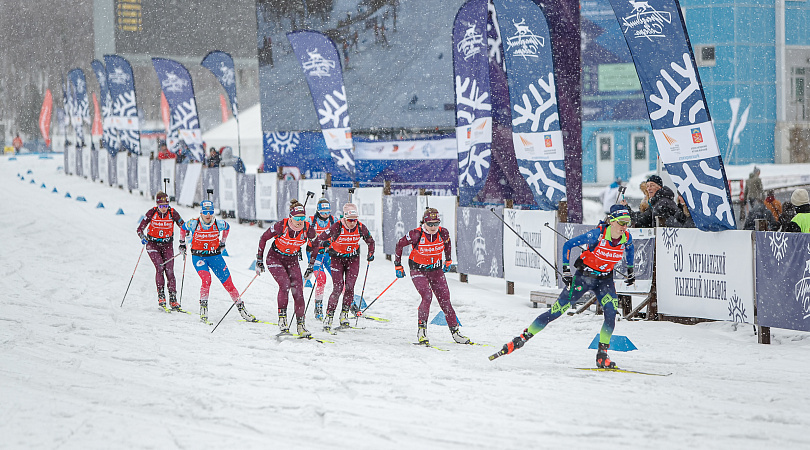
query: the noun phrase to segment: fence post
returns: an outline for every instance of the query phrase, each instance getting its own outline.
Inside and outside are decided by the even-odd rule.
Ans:
[[[754,323],[755,321],[758,340],[758,344],[770,344],[771,339],[770,332],[770,327],[763,327],[758,324],[758,310],[757,312],[758,297],[756,294],[756,264],[755,262],[754,293],[755,297],[754,306]],[[755,219],[755,231],[767,231],[768,226],[766,220],[762,219]],[[752,235],[753,241],[753,245],[755,246],[756,241],[755,233]],[[756,260],[756,247],[754,247],[754,256]]]

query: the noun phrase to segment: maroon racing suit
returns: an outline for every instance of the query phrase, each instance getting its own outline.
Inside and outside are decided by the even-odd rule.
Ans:
[[[409,260],[410,274],[414,285],[422,298],[418,311],[418,322],[427,322],[433,294],[435,295],[440,307],[445,315],[448,326],[453,327],[458,326],[457,318],[450,301],[450,292],[442,269],[443,261],[439,258],[431,264],[427,264],[420,257],[418,250],[420,245],[434,245],[444,242],[444,253],[447,260],[451,260],[451,243],[448,229],[441,227],[433,236],[427,233],[420,227],[409,232],[397,242],[395,253],[395,266],[401,266],[401,259],[404,247],[411,245],[411,256]],[[416,261],[421,259],[422,265]]]
[[[341,293],[343,293],[342,310],[348,312],[354,300],[354,290],[359,271],[359,240],[363,239],[368,247],[368,255],[373,257],[375,249],[375,242],[366,226],[358,221],[353,229],[349,230],[343,225],[342,220],[332,225],[329,229],[318,236],[313,246],[310,261],[314,261],[320,248],[327,247],[331,262],[331,275],[333,283],[333,290],[329,298],[327,309],[327,314],[332,314],[336,309]]]
[[[279,286],[277,299],[278,309],[286,313],[288,305],[289,293],[292,292],[295,309],[295,315],[300,318],[304,317],[305,311],[305,305],[303,293],[303,281],[298,256],[300,252],[300,247],[310,240],[315,239],[316,235],[314,228],[305,223],[305,227],[297,232],[291,229],[287,224],[288,218],[275,223],[273,227],[265,231],[259,241],[257,260],[262,261],[267,241],[275,237],[266,258],[266,269],[273,277]]]
[[[175,222],[180,228],[181,242],[185,236],[185,232],[183,228],[184,222],[177,211],[170,207],[165,214],[161,214],[158,207],[153,207],[147,212],[136,230],[139,235],[143,233],[147,239],[146,250],[156,269],[155,281],[158,292],[163,292],[165,285],[168,284],[169,293],[176,293],[176,282],[173,269],[175,264],[168,261],[174,256],[173,247],[173,229]]]

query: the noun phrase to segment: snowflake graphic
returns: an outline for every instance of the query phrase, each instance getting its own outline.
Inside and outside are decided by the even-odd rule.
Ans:
[[[490,270],[490,274],[488,274],[492,277],[498,277],[499,273],[499,266],[497,258],[493,256],[491,261]]]
[[[330,152],[332,157],[334,161],[337,166],[341,167],[349,173],[353,173],[354,168],[355,164],[353,157],[349,150],[345,149],[337,149]]]
[[[680,123],[683,104],[691,95],[700,90],[695,70],[688,53],[683,53],[683,68],[673,61],[670,65],[673,71],[688,81],[687,85],[683,87],[676,82],[668,72],[662,69],[660,74],[669,85],[677,94],[673,103],[670,102],[670,96],[669,92],[661,80],[656,81],[656,86],[660,95],[650,95],[650,101],[660,108],[650,112],[650,118],[653,120],[661,119],[671,112],[673,126],[678,126]],[[697,100],[688,109],[690,123],[695,123],[696,117],[699,111],[706,109],[702,99]]]
[[[488,117],[490,114],[476,114],[475,111],[491,111],[491,104],[487,102],[489,98],[489,93],[485,86],[480,88],[477,84],[477,80],[467,77],[462,81],[460,76],[456,76],[455,82],[456,86],[457,117],[459,120],[459,126],[464,125],[462,118],[468,124],[472,124],[476,117]],[[469,94],[467,91],[469,87]]]
[[[770,247],[773,255],[777,260],[777,261],[781,261],[785,255],[787,250],[787,235],[784,233],[776,232],[768,235],[770,243]]]
[[[678,190],[687,202],[692,215],[699,214],[708,218],[712,216],[724,223],[728,229],[735,229],[735,218],[730,204],[727,197],[727,189],[723,181],[723,174],[717,158],[707,160],[701,160],[694,166],[688,163],[674,164],[669,170],[670,178],[678,185]],[[700,207],[699,209],[694,194],[700,193]],[[697,171],[706,182],[700,181],[696,172]],[[717,168],[711,167],[709,161],[718,166]],[[677,173],[679,169],[683,171],[683,175]]]
[[[484,170],[490,167],[489,158],[492,154],[488,144],[472,145],[468,151],[458,152],[459,162],[459,185],[462,186],[468,185],[473,187],[476,183],[476,178],[481,179],[484,175]],[[474,176],[471,171],[475,172]],[[476,151],[478,147],[480,150]]]
[[[566,224],[563,233],[567,241],[574,237],[574,232],[575,228],[573,224]]]
[[[266,141],[274,153],[282,155],[295,151],[300,141],[300,134],[295,132],[277,132],[273,133],[267,133],[265,136]]]
[[[543,266],[542,270],[540,284],[546,286],[551,286],[551,281],[548,267],[547,266]]]
[[[676,228],[664,228],[662,233],[663,235],[663,242],[665,247],[669,250],[674,246],[677,241],[678,229]]]
[[[565,196],[566,188],[564,184],[565,174],[564,168],[559,170],[554,164],[554,161],[545,162],[543,163],[534,161],[533,165],[535,172],[531,170],[532,162],[525,164],[520,164],[519,170],[526,180],[527,184],[531,187],[536,197],[540,197],[545,198],[548,203],[555,204]],[[557,162],[562,165],[562,161]],[[557,180],[562,179],[562,182]]]
[[[729,316],[732,321],[740,323],[745,322],[747,318],[747,314],[745,308],[744,302],[735,292],[729,300],[728,304]]]
[[[522,94],[523,106],[516,104],[514,106],[515,111],[520,116],[512,121],[513,126],[517,126],[525,123],[531,120],[531,132],[537,132],[541,121],[543,122],[543,131],[548,131],[552,123],[558,122],[559,118],[557,108],[557,103],[556,90],[553,73],[548,73],[548,83],[542,77],[537,80],[537,84],[549,97],[544,100],[534,83],[529,85],[529,91],[538,106],[534,109],[531,101],[526,93]]]
[[[332,94],[327,94],[323,102],[324,108],[316,110],[321,116],[319,120],[320,124],[326,128],[348,127],[349,123],[348,106],[346,98],[345,87],[341,86],[341,91],[334,90]],[[331,122],[331,126],[327,125]]]

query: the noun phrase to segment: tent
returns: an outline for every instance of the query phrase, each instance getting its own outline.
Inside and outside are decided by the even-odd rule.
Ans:
[[[239,129],[241,136],[241,156],[245,165],[257,167],[263,163],[263,137],[261,125],[261,117],[260,106],[258,103],[239,113]],[[234,155],[239,155],[239,149],[237,135],[237,124],[235,118],[231,119],[203,134],[202,139],[207,145],[216,147],[229,146],[233,148]]]

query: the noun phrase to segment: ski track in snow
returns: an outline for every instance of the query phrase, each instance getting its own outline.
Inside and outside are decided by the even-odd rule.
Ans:
[[[601,326],[601,318],[592,314],[560,318],[518,351],[491,362],[486,357],[525,328],[542,310],[529,308],[528,286],[517,286],[518,296],[505,296],[504,281],[470,276],[470,284],[460,284],[456,273],[448,276],[453,302],[467,336],[493,347],[455,345],[446,327],[429,325],[430,341],[450,352],[415,347],[418,297],[409,279],[400,280],[367,312],[392,320],[387,323],[363,320],[364,330],[347,330],[330,337],[320,330],[310,307],[308,326],[315,336],[334,340],[335,344],[300,341],[277,342],[275,325],[241,323],[235,308],[214,333],[192,315],[161,312],[156,303],[153,266],[144,253],[123,307],[119,306],[142,245],[135,234],[138,218],[154,204],[151,199],[60,172],[61,154],[51,161],[23,155],[13,162],[0,157],[0,188],[6,213],[0,219],[5,238],[0,260],[0,434],[3,448],[263,448],[295,445],[300,448],[513,448],[538,447],[707,448],[800,447],[807,444],[809,395],[802,385],[809,368],[810,334],[772,329],[774,345],[758,345],[751,326],[719,322],[688,326],[666,323],[618,321],[615,333],[630,337],[640,351],[611,354],[622,368],[674,374],[668,377],[576,371],[575,367],[593,367],[595,351],[586,348]],[[250,267],[262,229],[231,221],[227,261],[237,287],[242,290],[254,275]],[[276,286],[265,272],[243,297],[249,311],[261,319],[276,321]],[[371,266],[365,296],[369,302],[394,278],[393,265],[380,255]],[[200,282],[188,261],[182,302],[185,309],[196,313]],[[231,303],[217,280],[212,283],[209,317],[217,323]],[[196,209],[178,207],[185,221],[196,216]],[[183,259],[174,264],[179,286]],[[431,318],[440,310],[434,300]]]

